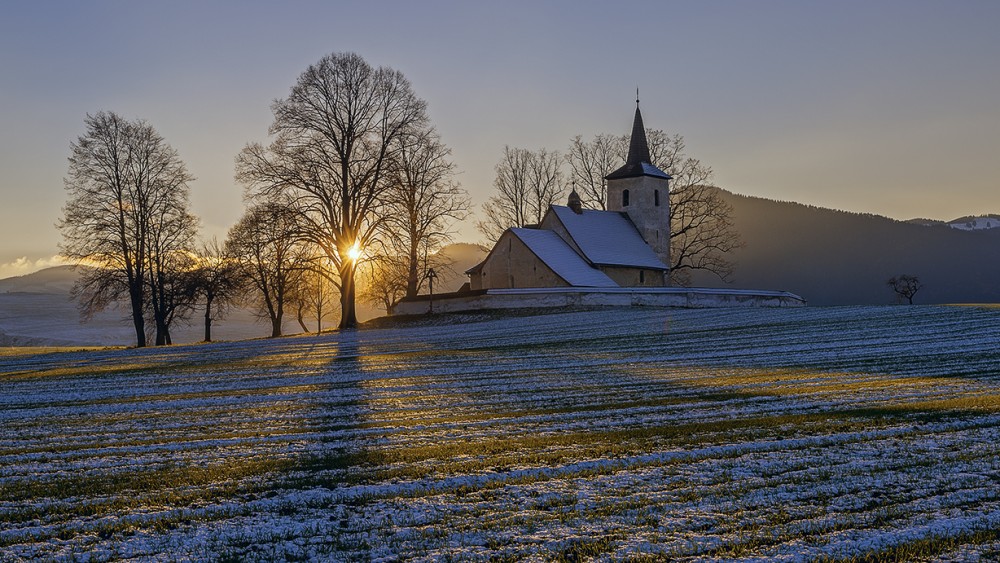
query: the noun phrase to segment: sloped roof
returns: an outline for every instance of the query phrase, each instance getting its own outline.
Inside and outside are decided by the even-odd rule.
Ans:
[[[671,176],[651,163],[651,157],[640,111],[637,104],[630,140],[629,150],[625,165],[604,177],[609,180],[645,176],[652,176],[671,180]]]
[[[549,208],[563,225],[586,259],[595,265],[620,266],[664,270],[669,269],[657,256],[653,250],[644,240],[634,225],[624,213],[611,211],[583,210],[582,214],[577,214],[567,207],[554,205]]]
[[[601,271],[591,266],[576,253],[560,236],[553,231],[521,228],[513,228],[509,231],[521,240],[535,255],[559,276],[572,286],[583,287],[620,287]]]

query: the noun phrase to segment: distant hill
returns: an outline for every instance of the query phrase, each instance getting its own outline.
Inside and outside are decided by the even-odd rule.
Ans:
[[[441,276],[435,286],[435,291],[448,292],[456,291],[470,279],[463,273],[486,258],[487,250],[476,244],[464,243],[455,243],[444,247],[439,253],[452,263]]]
[[[41,270],[30,274],[2,279],[0,279],[0,293],[12,293],[17,292],[51,294],[68,294],[77,277],[76,266],[58,266]]]
[[[746,245],[730,254],[737,264],[733,283],[727,286],[710,275],[695,275],[694,285],[788,290],[800,295],[813,305],[878,304],[894,302],[894,296],[885,283],[888,278],[904,273],[918,276],[925,286],[914,298],[917,303],[1000,302],[1000,230],[963,231],[943,225],[927,225],[898,221],[881,216],[852,213],[740,195],[721,190],[723,198],[733,206],[736,226]]]

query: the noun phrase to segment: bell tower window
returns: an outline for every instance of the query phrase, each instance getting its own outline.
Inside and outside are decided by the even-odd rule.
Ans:
[[[630,200],[630,194],[628,189],[624,189],[622,193],[622,206],[625,207],[629,206]]]
[[[654,205],[656,206],[660,206],[660,193],[658,189],[654,189]]]

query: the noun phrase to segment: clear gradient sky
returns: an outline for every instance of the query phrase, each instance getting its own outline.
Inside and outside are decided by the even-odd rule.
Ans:
[[[193,211],[202,218],[202,235],[222,237],[242,211],[242,188],[233,181],[233,159],[247,141],[265,141],[272,100],[284,96],[303,69],[330,52],[355,51],[373,64],[401,70],[429,105],[430,115],[449,147],[477,209],[492,191],[493,169],[504,145],[565,150],[571,136],[629,132],[635,87],[640,86],[645,126],[684,135],[690,153],[713,168],[717,185],[738,193],[902,218],[948,219],[1000,209],[1000,1],[692,1],[688,2],[472,1],[173,1],[168,2],[5,0],[0,11],[0,277],[20,274],[50,263],[61,237],[55,226],[65,199],[63,184],[70,144],[83,130],[84,115],[105,109],[149,121],[178,152],[197,179],[191,186]],[[458,238],[475,242],[479,237],[470,219]]]

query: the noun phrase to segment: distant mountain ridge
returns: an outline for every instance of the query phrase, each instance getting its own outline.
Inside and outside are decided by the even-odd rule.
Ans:
[[[928,225],[896,220],[876,215],[853,213],[735,194],[720,189],[721,196],[733,206],[735,225],[746,245],[730,254],[736,265],[733,283],[728,286],[710,275],[698,274],[693,277],[694,285],[788,290],[798,294],[814,305],[882,304],[894,302],[894,295],[885,283],[890,277],[902,274],[918,275],[925,287],[914,297],[917,303],[1000,302],[1000,229],[969,231],[950,228],[946,224]]]

